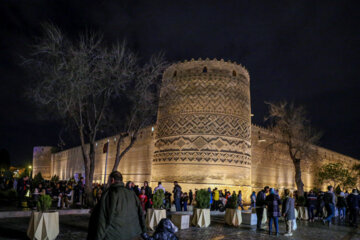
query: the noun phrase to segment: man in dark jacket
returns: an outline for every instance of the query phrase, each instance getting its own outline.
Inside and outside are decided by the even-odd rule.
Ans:
[[[176,207],[176,211],[181,211],[181,187],[179,186],[177,181],[175,181],[174,184],[174,188],[173,190],[175,203]]]
[[[317,205],[317,198],[313,191],[314,190],[310,190],[309,194],[307,196],[307,203],[309,219],[310,222],[314,222],[314,210],[316,209]]]
[[[145,222],[140,201],[134,192],[125,188],[122,179],[121,172],[115,171],[110,174],[111,185],[102,195],[100,202],[96,206],[93,211],[90,220],[88,232],[88,239],[103,240],[114,240],[133,239],[133,238],[146,233]]]
[[[347,201],[349,209],[349,217],[351,226],[355,226],[357,229],[357,215],[359,214],[360,200],[360,196],[358,195],[358,191],[355,189],[353,189],[351,194],[347,197]]]
[[[257,224],[257,230],[259,230],[261,229],[261,225],[263,214],[264,209],[266,205],[265,198],[266,200],[266,195],[269,191],[270,188],[267,185],[264,189],[264,190],[259,191],[256,198],[256,206]]]

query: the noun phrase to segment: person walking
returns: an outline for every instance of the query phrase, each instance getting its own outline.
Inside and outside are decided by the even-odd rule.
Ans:
[[[292,224],[295,219],[295,201],[293,197],[292,199],[292,195],[289,189],[285,189],[285,197],[284,201],[282,205],[282,215],[285,219],[286,225],[286,234],[285,232],[284,236],[292,236],[292,230],[294,230]]]
[[[256,207],[256,193],[257,192],[253,191],[250,197],[251,199],[251,204],[249,210],[251,210],[251,209]]]
[[[280,207],[281,201],[278,194],[276,194],[275,190],[272,188],[271,187],[270,193],[271,194],[266,197],[265,201],[268,208],[269,228],[269,235],[273,234],[272,233],[272,224],[274,221],[275,229],[275,234],[277,235],[279,234],[278,219],[281,215],[280,214]]]
[[[345,220],[346,216],[347,201],[346,203],[346,201],[344,192],[340,192],[340,193],[337,199],[337,207],[339,212],[339,216],[340,220]]]
[[[309,219],[309,222],[314,222],[314,210],[316,209],[317,203],[317,198],[313,191],[314,190],[310,190],[310,191],[307,197],[307,203]]]
[[[176,211],[181,211],[181,188],[176,180],[174,183],[174,187],[173,191],[175,203],[176,209]]]
[[[327,221],[329,228],[331,225],[331,221],[332,219],[335,215],[335,207],[336,197],[333,191],[333,187],[332,186],[328,186],[328,192],[325,193],[324,196],[325,207],[327,211],[327,216],[323,221],[324,225]]]
[[[238,201],[237,199],[238,203],[238,207],[239,205],[243,211],[244,210],[242,197],[242,193],[241,190],[239,190],[238,195]]]
[[[351,194],[347,197],[347,201],[349,208],[349,215],[350,225],[356,227],[357,229],[357,217],[359,213],[360,201],[360,196],[358,195],[358,191],[355,189],[353,189]]]
[[[261,230],[261,226],[263,214],[264,209],[266,205],[266,194],[269,193],[269,186],[266,186],[263,190],[259,191],[256,198],[256,206],[257,224],[257,230]]]
[[[128,239],[132,239],[141,235],[146,235],[145,220],[143,214],[143,210],[139,199],[133,191],[128,189],[124,186],[122,174],[117,171],[115,171],[110,174],[111,185],[102,195],[100,202],[94,208],[91,215],[88,230],[88,240],[107,240]]]

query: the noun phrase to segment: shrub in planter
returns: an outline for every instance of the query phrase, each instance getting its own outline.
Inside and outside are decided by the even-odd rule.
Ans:
[[[55,239],[59,233],[59,213],[56,211],[48,211],[52,203],[52,198],[48,195],[41,195],[38,201],[37,206],[38,211],[34,211],[32,212],[27,232],[27,236],[31,239]]]
[[[165,197],[164,191],[162,189],[158,189],[160,190],[157,190],[153,196],[153,200],[152,198],[153,204],[153,208],[156,209],[162,209]]]
[[[210,207],[210,192],[207,192],[209,191],[205,189],[201,189],[197,191],[196,196],[196,208],[205,209]]]
[[[225,223],[229,225],[239,227],[242,221],[241,211],[238,208],[237,196],[238,195],[234,194],[228,199],[226,206],[225,221]]]
[[[50,196],[48,195],[41,195],[37,203],[37,210],[41,212],[47,212],[50,208],[52,204],[52,200]]]
[[[164,191],[162,189],[158,189],[153,196],[152,200],[153,202],[153,208],[149,208],[147,209],[146,220],[146,227],[151,230],[155,230],[156,227],[163,218],[166,218],[166,210],[162,209],[165,197]]]
[[[208,227],[210,224],[210,193],[209,191],[205,189],[201,189],[196,192],[196,207],[194,210],[193,218],[192,220],[192,224],[199,227]]]
[[[226,208],[235,209],[239,208],[238,207],[237,196],[236,194],[232,194],[230,198],[229,197],[226,205]]]

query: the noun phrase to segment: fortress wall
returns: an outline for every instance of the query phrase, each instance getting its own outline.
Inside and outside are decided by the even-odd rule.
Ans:
[[[154,144],[152,126],[141,130],[137,140],[134,145],[121,161],[118,169],[123,175],[125,182],[130,180],[138,184],[142,185],[145,180],[150,182],[151,172],[151,167],[152,157],[154,150],[153,148]],[[63,180],[68,179],[76,174],[80,174],[84,175],[83,158],[82,159],[81,146],[59,152],[52,155],[52,166],[53,164],[51,175],[58,175]],[[94,181],[100,183],[104,182],[106,155],[103,151],[104,144],[109,140],[109,148],[106,179],[109,174],[111,173],[115,159],[116,153],[116,144],[119,138],[118,136],[113,136],[108,138],[97,141],[95,166]],[[128,143],[129,139],[127,137],[120,147],[124,148]]]
[[[275,188],[282,189],[287,188],[292,189],[296,189],[295,178],[295,169],[285,146],[276,145],[270,149],[269,146],[268,130],[258,126],[252,125],[252,167],[251,171],[252,179],[252,186],[255,192],[267,185]],[[343,164],[346,168],[350,169],[354,164],[359,162],[358,160],[344,155],[318,146],[314,146],[317,156],[311,161],[303,162],[301,167],[302,169],[302,178],[304,185],[304,190],[307,191],[315,187],[319,187],[323,190],[326,190],[326,184],[319,186],[316,185],[316,175],[317,171],[323,164],[339,162]]]

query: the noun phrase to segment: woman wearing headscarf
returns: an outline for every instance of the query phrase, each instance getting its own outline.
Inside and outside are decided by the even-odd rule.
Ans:
[[[280,209],[279,207],[281,203],[281,201],[278,194],[277,194],[273,188],[270,189],[270,193],[266,198],[266,204],[268,208],[269,228],[269,235],[273,234],[272,233],[272,223],[274,222],[276,232],[274,233],[277,235],[279,234],[278,219],[281,215],[280,214]]]

